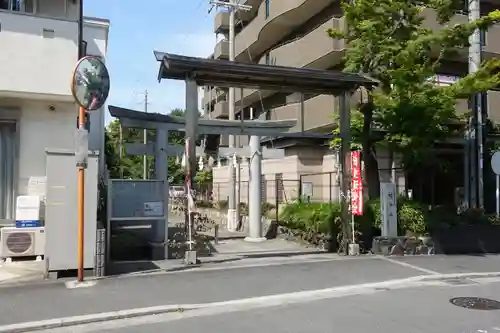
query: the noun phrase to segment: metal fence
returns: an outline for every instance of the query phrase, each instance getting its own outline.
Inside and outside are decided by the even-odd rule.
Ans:
[[[105,276],[105,263],[106,263],[105,259],[106,249],[106,231],[103,227],[99,229],[97,229],[96,244],[95,260],[94,269],[94,275],[100,277]]]
[[[300,180],[280,179],[273,179],[269,180],[262,178],[262,202],[275,205],[294,201],[299,198],[300,184]],[[227,201],[229,197],[229,182],[219,182],[213,184],[212,196],[214,201]],[[241,181],[237,186],[237,193],[239,193],[239,203],[249,204],[249,181]]]
[[[340,180],[337,172],[323,172],[319,173],[301,174],[298,179],[284,179],[280,178],[280,174],[276,174],[274,179],[266,179],[263,175],[262,182],[262,202],[266,202],[275,205],[291,202],[300,198],[309,202],[324,202],[335,203],[341,201],[341,191],[339,181]],[[227,201],[229,196],[229,186],[231,185],[227,182],[213,182],[211,195],[212,201]],[[241,181],[236,184],[240,203],[248,204],[249,194],[249,181]],[[404,184],[397,184],[397,192],[401,194],[405,193],[406,189]]]
[[[322,173],[313,173],[300,175],[300,197],[304,200],[311,202],[340,202],[341,198],[341,194],[338,176],[337,172],[324,172]]]
[[[341,201],[340,177],[338,172],[323,172],[319,173],[304,174],[300,175],[300,197],[304,200],[311,202],[326,202],[333,203]],[[406,194],[406,187],[404,183],[402,184],[396,184],[396,190],[398,194]],[[400,169],[395,169],[396,171],[400,171]]]

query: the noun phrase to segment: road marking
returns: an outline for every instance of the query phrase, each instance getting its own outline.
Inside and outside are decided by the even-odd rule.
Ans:
[[[455,274],[423,275],[402,279],[389,280],[387,281],[335,287],[317,290],[302,291],[289,293],[248,298],[218,302],[199,304],[171,305],[158,306],[117,311],[87,315],[77,316],[0,326],[0,333],[25,332],[44,329],[52,333],[57,328],[107,322],[140,317],[156,317],[156,321],[163,314],[181,313],[201,310],[226,312],[238,311],[309,302],[355,295],[372,294],[389,290],[429,286],[448,286],[440,280],[467,276],[476,278],[485,277],[500,276],[500,272],[491,272],[487,273]],[[70,332],[79,332],[73,328]]]
[[[92,287],[96,285],[98,281],[92,280],[89,281],[85,281],[81,282],[77,281],[69,281],[65,282],[65,285],[67,289],[71,289],[84,288]]]
[[[383,256],[378,256],[378,258],[398,265],[416,270],[422,272],[433,275],[439,275],[442,273],[428,269],[414,265],[408,263],[393,259]]]

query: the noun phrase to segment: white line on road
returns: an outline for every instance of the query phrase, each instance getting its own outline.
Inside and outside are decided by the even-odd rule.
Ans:
[[[66,288],[71,289],[82,288],[86,288],[95,286],[97,283],[97,281],[93,281],[91,280],[89,281],[85,281],[81,282],[75,281],[71,281],[65,282],[65,284]]]
[[[416,270],[425,273],[433,275],[439,275],[442,273],[428,269],[414,265],[408,263],[393,259],[383,256],[376,256],[381,259],[398,265]]]
[[[381,282],[368,283],[315,290],[303,291],[273,295],[201,304],[169,305],[140,308],[87,315],[77,316],[0,326],[0,333],[14,333],[46,330],[51,333],[58,328],[72,326],[71,332],[93,332],[88,330],[76,330],[74,326],[83,325],[88,328],[93,324],[134,318],[139,321],[146,316],[150,323],[162,317],[158,315],[204,310],[212,314],[254,309],[309,302],[319,300],[356,295],[371,294],[383,291],[415,287],[442,286],[447,286],[443,279],[471,277],[478,279],[482,277],[499,277],[496,281],[500,281],[500,272],[485,273],[424,275],[401,279],[390,280]],[[112,323],[116,328],[117,322]],[[102,328],[93,331],[102,331]],[[131,326],[130,322],[126,325]]]

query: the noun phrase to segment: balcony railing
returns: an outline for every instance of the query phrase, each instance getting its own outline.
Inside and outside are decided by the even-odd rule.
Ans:
[[[214,59],[229,59],[229,41],[225,40],[221,40],[215,45],[214,54]]]

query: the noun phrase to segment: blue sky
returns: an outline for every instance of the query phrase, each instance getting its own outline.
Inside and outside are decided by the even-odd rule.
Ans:
[[[111,89],[108,104],[118,105],[139,110],[143,109],[144,90],[148,90],[150,104],[149,111],[165,113],[174,108],[184,108],[184,83],[168,80],[158,84],[157,79],[158,64],[153,57],[153,50],[203,57],[210,55],[213,51],[216,37],[213,31],[213,14],[208,14],[209,0],[161,0],[143,1],[121,0],[84,0],[84,12],[86,16],[90,16],[109,19],[111,23],[108,45],[107,63],[111,78]]]

